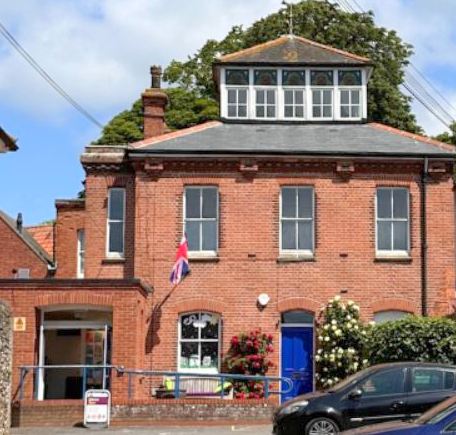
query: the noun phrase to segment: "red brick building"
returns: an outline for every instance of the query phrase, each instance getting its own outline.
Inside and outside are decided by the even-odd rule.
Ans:
[[[293,36],[284,37],[216,60],[213,75],[219,86],[221,120],[166,134],[163,113],[168,98],[160,89],[160,70],[153,68],[153,87],[143,92],[145,140],[126,146],[88,146],[81,159],[86,175],[86,200],[58,200],[55,230],[55,278],[44,280],[0,280],[0,297],[11,303],[14,315],[26,318],[27,330],[15,333],[15,383],[20,365],[109,363],[135,368],[213,373],[221,371],[223,358],[233,334],[259,327],[273,335],[276,346],[274,374],[285,374],[284,365],[302,374],[294,393],[313,389],[314,322],[326,300],[337,295],[357,302],[365,319],[387,320],[408,314],[445,315],[451,311],[455,287],[455,211],[453,183],[454,147],[367,121],[368,82],[373,67],[370,60]],[[49,374],[36,375],[35,393],[39,399],[76,397],[81,381],[80,372]],[[188,236],[191,274],[173,292],[169,279],[176,249],[184,230]],[[90,378],[93,385],[111,385],[115,401],[125,397],[125,378],[106,379],[100,370]],[[154,385],[145,380],[136,380],[134,398],[148,398]],[[29,376],[25,391],[29,398],[34,388]]]

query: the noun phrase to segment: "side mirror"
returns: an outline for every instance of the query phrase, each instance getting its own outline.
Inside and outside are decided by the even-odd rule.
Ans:
[[[358,388],[353,390],[348,394],[348,398],[351,400],[355,400],[359,399],[362,395],[362,390]]]

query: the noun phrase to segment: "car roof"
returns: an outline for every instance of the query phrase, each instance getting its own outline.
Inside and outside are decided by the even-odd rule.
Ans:
[[[446,363],[423,362],[406,361],[404,362],[400,362],[384,363],[376,365],[369,367],[370,369],[375,370],[387,368],[398,367],[426,367],[443,368],[447,368],[456,369],[456,365],[444,364]]]

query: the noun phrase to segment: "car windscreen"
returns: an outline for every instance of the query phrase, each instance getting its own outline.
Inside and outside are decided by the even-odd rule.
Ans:
[[[354,383],[363,377],[372,370],[368,369],[365,369],[352,375],[346,378],[337,384],[329,390],[327,391],[330,392],[336,392],[341,390]]]

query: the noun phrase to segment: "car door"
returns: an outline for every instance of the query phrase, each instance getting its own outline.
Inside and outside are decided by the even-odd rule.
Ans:
[[[439,403],[455,394],[454,388],[455,380],[455,371],[438,367],[413,367],[411,370],[411,390],[408,399],[407,408],[407,412],[411,417],[415,417],[423,413],[433,406]]]
[[[402,419],[406,417],[405,409],[407,404],[406,381],[407,368],[402,366],[393,368],[385,368],[378,371],[360,381],[356,386],[349,391],[345,398],[345,417],[349,427],[355,427],[370,424],[381,423],[387,421],[398,419]]]

